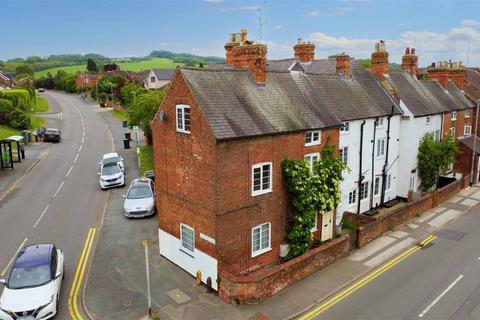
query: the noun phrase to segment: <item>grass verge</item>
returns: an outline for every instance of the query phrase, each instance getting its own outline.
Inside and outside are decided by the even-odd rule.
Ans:
[[[45,126],[46,124],[46,120],[45,118],[29,115],[30,120],[30,124],[29,129],[38,129]]]
[[[117,118],[117,119],[121,121],[128,120],[128,118],[127,114],[116,110],[111,110],[112,115]]]
[[[2,140],[14,135],[21,135],[21,130],[14,129],[6,125],[0,125],[0,140]]]
[[[145,173],[145,172],[149,170],[153,170],[153,150],[152,146],[145,146],[143,147],[139,147],[140,151],[139,157],[140,159],[140,173],[142,177]]]
[[[36,104],[33,110],[34,113],[46,113],[51,111],[51,109],[47,99],[42,96],[37,94],[36,97]]]

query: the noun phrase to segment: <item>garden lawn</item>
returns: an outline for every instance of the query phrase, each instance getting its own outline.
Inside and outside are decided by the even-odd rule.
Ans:
[[[171,59],[161,58],[154,58],[147,60],[143,61],[121,62],[117,63],[121,70],[138,72],[141,71],[154,68],[161,68],[166,69],[170,68],[174,69],[179,63],[174,63]],[[35,77],[38,78],[46,76],[49,71],[54,76],[58,70],[63,70],[69,73],[74,74],[78,71],[86,71],[86,65],[76,65],[74,66],[68,66],[52,68],[47,69],[39,71],[35,73]]]
[[[7,138],[13,135],[21,135],[21,130],[14,129],[6,125],[0,125],[0,140],[6,139]]]
[[[48,101],[42,96],[37,94],[36,97],[36,104],[34,108],[33,112],[38,113],[46,113],[51,111]]]
[[[115,110],[111,110],[112,115],[117,118],[117,119],[121,121],[128,120],[128,118],[127,113],[125,113]]]
[[[45,126],[46,122],[46,119],[41,117],[37,117],[35,116],[29,115],[30,120],[30,124],[29,129],[38,129]]]
[[[143,147],[139,147],[140,151],[139,157],[140,159],[140,172],[142,176],[144,175],[146,171],[151,170],[153,170],[153,150],[152,146],[145,146]]]

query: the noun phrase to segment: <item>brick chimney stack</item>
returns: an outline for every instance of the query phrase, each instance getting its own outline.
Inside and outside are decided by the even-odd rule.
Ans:
[[[315,45],[310,43],[305,43],[301,38],[297,38],[297,43],[294,47],[294,56],[301,62],[310,62],[314,60],[315,50]]]
[[[350,76],[351,75],[350,68],[350,57],[344,53],[343,53],[336,55],[336,73],[340,73],[346,76]]]
[[[266,83],[266,74],[267,64],[266,57],[267,49],[266,45],[260,44],[255,44],[251,41],[247,40],[247,29],[242,29],[240,33],[230,34],[229,42],[225,44],[226,54],[226,63],[233,66],[236,69],[248,68],[258,83]]]
[[[388,52],[386,52],[385,43],[382,39],[381,41],[375,44],[375,51],[371,55],[371,67],[370,72],[374,74],[379,80],[384,80],[384,75],[388,73]]]
[[[432,63],[431,67],[427,67],[427,72],[429,80],[437,80],[443,87],[447,89],[448,85],[448,80],[452,80],[457,87],[461,90],[464,90],[464,86],[465,76],[466,69],[462,61],[457,62],[453,62],[450,60],[448,61],[440,61],[436,63]]]
[[[402,56],[402,60],[401,69],[407,71],[409,71],[413,76],[417,76],[418,68],[418,57],[415,53],[415,48],[411,48],[407,47],[405,50],[405,54]]]

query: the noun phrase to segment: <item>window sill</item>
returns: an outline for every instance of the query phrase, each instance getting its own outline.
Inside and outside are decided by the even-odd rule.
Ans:
[[[190,251],[189,251],[186,249],[180,248],[179,251],[183,252],[183,253],[192,258],[195,258],[194,253]]]
[[[322,143],[319,141],[317,142],[305,143],[305,147],[320,145]]]
[[[273,192],[272,191],[272,189],[266,189],[268,190],[254,191],[252,193],[252,197],[265,194]]]
[[[177,129],[176,132],[185,134],[189,134],[192,132],[188,131]]]
[[[252,258],[260,255],[270,251],[272,250],[270,246],[269,248],[267,248],[254,252],[252,252]]]

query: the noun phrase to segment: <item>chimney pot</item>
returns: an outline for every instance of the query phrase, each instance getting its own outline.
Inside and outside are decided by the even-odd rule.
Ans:
[[[409,72],[413,75],[415,76],[417,75],[418,67],[418,56],[415,55],[415,50],[416,49],[407,47],[405,51],[405,53],[402,59],[401,69]]]
[[[410,54],[410,48],[408,47],[406,47],[405,52],[406,55]]]
[[[374,74],[379,80],[384,80],[384,74],[388,74],[388,52],[386,52],[385,43],[382,39],[381,41],[375,44],[375,50],[371,56],[371,65],[370,72]]]
[[[411,53],[413,56],[415,53],[415,48],[411,48],[410,54]]]
[[[340,54],[339,53],[336,57],[336,73],[346,75],[344,76],[348,76],[351,74],[350,69],[350,57],[344,53]]]
[[[301,61],[302,62],[309,62],[314,60],[315,50],[315,45],[309,42],[305,43],[301,38],[297,38],[297,43],[294,47],[294,57]]]

